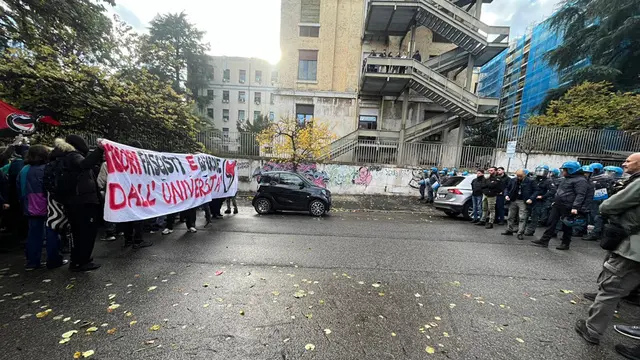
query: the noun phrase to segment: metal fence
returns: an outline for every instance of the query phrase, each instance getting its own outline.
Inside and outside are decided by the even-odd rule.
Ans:
[[[516,126],[502,125],[498,131],[497,148],[506,148],[507,141],[518,140],[518,151],[529,151],[547,153],[563,153],[581,155],[610,155],[617,152],[635,152],[640,150],[640,132],[634,131],[611,130],[603,129],[589,129],[531,126]]]

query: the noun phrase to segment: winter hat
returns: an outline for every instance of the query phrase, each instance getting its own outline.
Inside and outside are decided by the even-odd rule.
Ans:
[[[89,148],[86,142],[81,136],[73,134],[69,135],[65,138],[66,142],[73,146],[76,150],[85,155],[89,153]]]

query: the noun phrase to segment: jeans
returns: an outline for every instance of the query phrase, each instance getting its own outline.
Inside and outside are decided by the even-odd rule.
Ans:
[[[233,204],[233,208],[237,210],[237,202],[235,196],[234,197],[228,198],[226,200],[227,211],[228,210],[232,209],[231,208],[230,206],[232,202]]]
[[[483,210],[482,221],[484,222],[495,223],[496,217],[496,197],[489,197],[485,195],[483,197],[483,201],[482,206]]]
[[[560,221],[561,218],[570,214],[570,209],[567,208],[561,205],[554,205],[552,207],[548,222],[548,226],[540,240],[541,241],[548,243],[552,237],[557,234],[557,227],[561,227],[563,234],[562,239],[562,243],[567,245],[571,243],[572,229]]]
[[[480,220],[478,219],[482,216],[482,212],[483,206],[482,208],[483,199],[483,195],[472,195],[472,199],[473,209],[472,218],[475,220]]]
[[[534,234],[539,222],[543,215],[544,209],[544,202],[541,200],[536,200],[531,207],[531,222],[527,224],[525,233],[530,234]]]
[[[57,267],[61,265],[63,259],[59,252],[60,243],[58,234],[53,230],[51,228],[45,227],[46,217],[28,217],[28,234],[26,246],[27,267],[39,267],[41,263],[41,257],[42,253],[43,241],[46,235],[47,267]]]
[[[603,269],[599,276],[598,281],[599,288],[598,293],[594,301],[589,310],[589,316],[586,322],[586,326],[590,335],[599,339],[604,333],[608,327],[614,315],[620,299],[628,295],[636,288],[640,285],[640,263],[631,260],[620,256],[616,254],[611,254],[609,258],[603,265]]]
[[[518,225],[517,234],[524,234],[528,216],[528,207],[524,200],[512,200],[509,207],[508,222],[508,227],[506,231],[515,232],[515,227],[516,219],[518,219]]]
[[[495,210],[496,214],[495,215],[495,219],[499,222],[503,222],[504,220],[505,206],[505,199],[504,195],[499,195],[495,197]]]

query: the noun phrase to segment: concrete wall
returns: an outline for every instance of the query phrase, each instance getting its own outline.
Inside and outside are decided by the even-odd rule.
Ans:
[[[347,194],[351,195],[366,194],[405,195],[413,195],[417,193],[418,181],[422,173],[422,169],[412,169],[389,166],[368,166],[325,164],[307,164],[299,166],[298,172],[319,186],[325,187],[335,194]],[[257,191],[257,181],[254,175],[267,170],[291,170],[291,165],[286,163],[275,163],[270,161],[256,160],[248,160],[238,159],[239,191]]]
[[[355,130],[357,125],[357,100],[355,97],[351,98],[342,97],[306,96],[287,95],[277,94],[275,102],[276,113],[281,117],[295,117],[296,104],[308,104],[314,106],[314,119],[328,124],[330,129],[336,136],[341,137]]]
[[[509,171],[513,172],[520,168],[524,168],[526,162],[528,170],[534,170],[539,165],[545,164],[550,166],[552,168],[559,168],[564,162],[571,161],[577,161],[577,157],[568,155],[546,154],[537,153],[531,154],[528,159],[524,153],[516,153],[514,159],[511,160],[510,165],[506,152],[501,150],[496,150],[496,157],[495,166],[501,166],[506,169],[509,163]]]

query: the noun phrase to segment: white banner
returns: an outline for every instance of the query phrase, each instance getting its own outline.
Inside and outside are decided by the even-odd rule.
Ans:
[[[105,140],[104,148],[108,174],[104,214],[104,220],[116,223],[147,219],[178,212],[200,206],[216,198],[223,198],[235,196],[238,184],[236,169],[236,161],[220,158],[205,154],[185,154],[163,153],[140,149]]]

